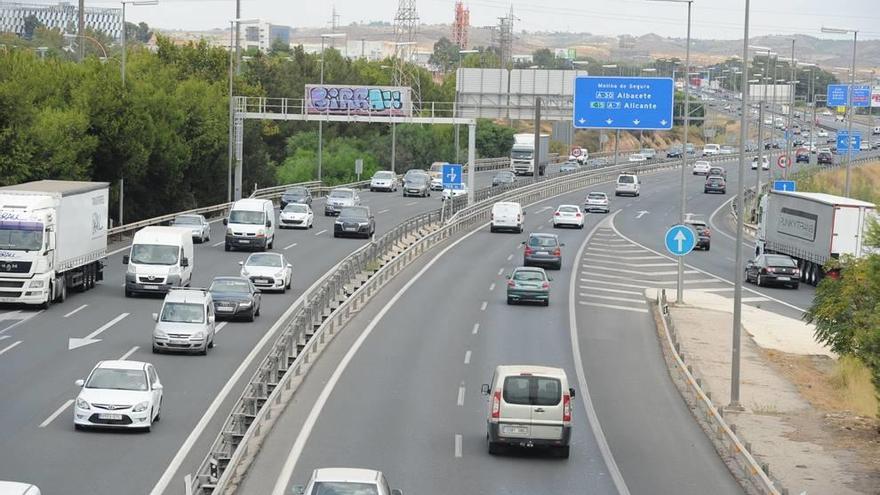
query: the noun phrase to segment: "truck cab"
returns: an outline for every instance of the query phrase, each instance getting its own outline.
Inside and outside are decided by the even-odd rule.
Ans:
[[[544,175],[548,159],[549,135],[540,135],[539,147],[536,157],[535,134],[514,134],[514,143],[511,150],[511,170],[517,175]]]

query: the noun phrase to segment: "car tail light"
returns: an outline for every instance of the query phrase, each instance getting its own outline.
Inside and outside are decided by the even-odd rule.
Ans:
[[[766,274],[768,271],[768,269],[766,268],[761,268],[760,273],[762,274]]]
[[[517,222],[520,223],[522,222],[522,217],[519,213],[517,217]]]
[[[490,216],[490,220],[494,220],[494,213],[491,213]]]
[[[561,249],[557,247],[553,252],[552,254],[555,256],[561,256]]]
[[[500,418],[500,410],[501,394],[500,390],[496,390],[493,395],[491,414],[491,416],[494,420]]]
[[[576,217],[578,218],[582,217],[582,214],[580,213],[576,213]]]
[[[550,286],[549,282],[546,282],[546,281],[542,283],[542,288],[545,289],[549,289],[550,287]]]
[[[534,251],[531,247],[527,246],[526,245],[524,252],[526,255],[530,255],[534,253]]]
[[[560,216],[560,212],[558,211],[553,215],[558,216]]]
[[[569,394],[563,394],[563,422],[571,422],[571,398]],[[494,411],[494,405],[493,408]]]
[[[508,280],[507,282],[507,286],[510,287],[515,287],[516,284],[515,284],[514,280]]]
[[[711,230],[707,228],[703,230],[705,231],[704,232],[707,237],[711,237]]]

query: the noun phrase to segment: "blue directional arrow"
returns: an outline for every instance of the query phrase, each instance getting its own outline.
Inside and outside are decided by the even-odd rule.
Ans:
[[[665,246],[670,253],[677,256],[682,256],[687,254],[692,251],[696,244],[696,237],[693,231],[688,226],[679,224],[672,227],[668,230],[665,236]]]

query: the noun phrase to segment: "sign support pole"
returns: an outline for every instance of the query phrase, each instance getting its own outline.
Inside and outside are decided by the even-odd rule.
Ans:
[[[847,129],[848,138],[850,141],[848,148],[845,172],[845,187],[844,196],[849,198],[850,194],[851,174],[852,148],[852,122],[854,117],[855,109],[853,99],[853,94],[855,82],[857,35],[859,31],[854,31],[852,64],[850,78],[850,84],[847,93],[847,100],[849,116],[848,120]],[[870,100],[870,92],[869,97]]]
[[[475,149],[476,131],[476,124],[474,123],[468,125],[468,192],[467,190],[468,205],[472,205],[474,203],[475,179],[475,167],[476,153]]]
[[[688,1],[687,39],[686,44],[686,53],[685,70],[686,74],[684,88],[684,120],[681,175],[680,180],[681,195],[680,202],[680,223],[684,225],[686,213],[686,172],[688,160],[687,148],[689,127],[689,100],[690,72],[691,18],[692,2]],[[677,269],[677,279],[676,304],[683,304],[684,268],[684,262],[683,257],[679,257]]]

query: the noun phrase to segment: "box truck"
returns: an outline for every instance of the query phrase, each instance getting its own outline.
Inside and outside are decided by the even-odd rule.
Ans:
[[[762,197],[759,204],[757,225],[756,254],[777,253],[788,255],[797,261],[803,282],[815,285],[824,277],[823,266],[828,259],[836,259],[844,255],[859,257],[871,250],[864,243],[866,231],[872,218],[877,218],[875,204],[863,201],[821,193],[772,191]]]
[[[544,134],[540,135],[540,145],[537,158],[535,155],[535,147],[534,134],[531,133],[527,134],[514,134],[514,142],[511,152],[511,168],[514,173],[518,175],[537,175],[544,175],[549,159],[549,135]]]
[[[109,183],[44,180],[0,188],[0,303],[20,303],[48,307],[52,302],[65,300],[69,289],[85,290],[94,287],[95,283],[103,279],[103,263],[106,256],[109,191]]]

